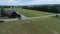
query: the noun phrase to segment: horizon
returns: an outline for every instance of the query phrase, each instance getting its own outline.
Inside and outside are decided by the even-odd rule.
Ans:
[[[33,5],[0,5],[1,6],[35,6]],[[60,5],[60,4],[39,4],[42,5]],[[37,5],[39,5],[38,3]]]

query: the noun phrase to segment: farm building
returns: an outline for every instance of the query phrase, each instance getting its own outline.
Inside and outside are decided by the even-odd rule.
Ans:
[[[14,10],[12,8],[9,10],[4,10],[4,8],[1,8],[0,13],[0,17],[8,16],[6,17],[11,18],[21,17],[20,16],[20,14],[19,14]]]
[[[5,15],[10,18],[20,17],[20,13],[19,15],[16,11],[12,10],[7,10],[9,11],[5,11]]]

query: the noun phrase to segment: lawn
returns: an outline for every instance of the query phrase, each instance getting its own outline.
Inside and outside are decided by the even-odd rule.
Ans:
[[[4,10],[11,10],[11,8],[4,8]]]
[[[44,27],[48,27],[48,28],[57,32],[60,34],[60,18],[52,17],[47,17],[49,18],[44,18],[36,19],[26,20],[14,21],[6,22],[0,23],[0,34],[54,34],[54,33]]]
[[[30,10],[18,8],[15,8],[15,10],[19,11],[19,12],[28,17],[32,17],[43,16],[54,14],[52,13],[44,12],[42,11]]]
[[[25,20],[21,21],[23,20],[17,21],[4,22],[2,24],[0,21],[0,34],[54,34],[54,33],[43,27],[41,26],[43,25],[38,25],[41,23],[36,22],[38,21],[33,19],[31,20]]]
[[[35,23],[45,27],[49,27],[48,28],[57,32],[60,34],[60,15],[59,17],[55,18],[57,17],[51,17],[47,18],[35,19],[33,20]]]

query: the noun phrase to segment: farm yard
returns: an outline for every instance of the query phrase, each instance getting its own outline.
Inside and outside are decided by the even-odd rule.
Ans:
[[[17,11],[27,17],[27,18],[26,20],[18,20],[10,21],[0,22],[0,34],[60,34],[60,26],[59,28],[60,24],[60,16],[56,17],[57,16],[53,14],[57,14],[56,13],[46,12],[42,11],[32,10],[20,8],[14,8],[13,10]],[[38,17],[47,16],[49,15],[53,15],[53,16],[40,18],[35,18],[33,17]],[[11,10],[9,8],[5,8],[5,10]],[[35,19],[28,19],[29,18],[33,18],[32,17]]]

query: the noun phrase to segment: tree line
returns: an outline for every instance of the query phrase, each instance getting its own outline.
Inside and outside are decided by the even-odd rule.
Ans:
[[[38,5],[34,6],[23,6],[22,8],[26,9],[35,10],[48,12],[56,13],[60,13],[60,5],[43,5],[39,6],[41,5]]]

